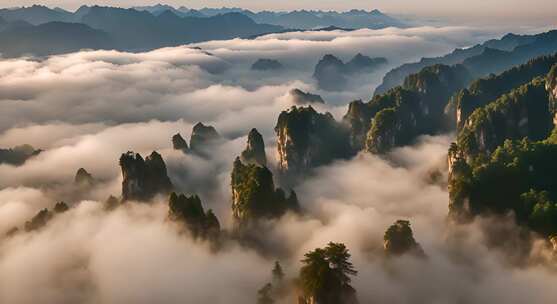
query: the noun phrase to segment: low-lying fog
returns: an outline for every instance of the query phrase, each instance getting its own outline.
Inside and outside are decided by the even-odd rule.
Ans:
[[[412,146],[397,149],[383,158],[365,154],[321,168],[294,188],[305,211],[304,216],[287,215],[269,225],[265,243],[276,250],[276,256],[263,256],[251,249],[232,244],[215,253],[204,242],[191,240],[167,220],[166,198],[157,198],[153,204],[131,204],[108,213],[99,203],[111,195],[120,196],[122,180],[117,158],[129,149],[144,155],[156,150],[163,155],[170,177],[179,192],[199,194],[206,208],[213,208],[225,230],[231,228],[230,173],[233,159],[245,148],[247,132],[254,127],[263,134],[271,167],[276,163],[275,125],[279,112],[294,105],[288,93],[293,87],[321,95],[327,104],[314,107],[322,112],[329,111],[339,120],[344,115],[347,103],[355,99],[368,100],[385,72],[398,65],[425,56],[435,56],[497,36],[500,32],[460,27],[422,28],[272,34],[252,40],[215,41],[136,54],[111,51],[86,51],[44,59],[24,58],[0,61],[0,148],[30,144],[45,151],[20,166],[0,164],[0,303],[254,303],[257,290],[270,280],[270,271],[275,260],[279,258],[289,279],[297,275],[303,253],[332,241],[346,243],[359,275],[352,281],[361,303],[546,303],[557,300],[556,277],[550,268],[531,265],[518,268],[507,264],[499,251],[488,249],[478,227],[491,223],[477,222],[453,232],[447,225],[448,200],[445,159],[451,135],[422,138]],[[311,76],[316,63],[327,53],[347,61],[358,52],[371,57],[386,57],[390,64],[375,73],[352,79],[349,89],[337,93],[319,90]],[[386,261],[381,255],[384,230],[397,219],[410,219],[415,236],[428,257],[424,259],[408,256]],[[227,139],[206,159],[172,150],[171,136],[179,131],[188,140],[193,125],[199,121],[212,125]],[[64,201],[75,208],[54,218],[44,229],[7,238],[3,235],[14,226],[20,226],[43,208],[52,208],[57,201]],[[78,188],[72,183],[76,170],[84,166],[99,182],[89,189]],[[252,71],[249,66],[259,58],[278,59],[285,67],[277,72]]]

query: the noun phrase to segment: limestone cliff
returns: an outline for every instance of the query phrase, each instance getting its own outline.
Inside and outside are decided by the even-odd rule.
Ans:
[[[252,164],[243,164],[239,157],[235,159],[231,176],[232,204],[232,213],[236,224],[240,227],[246,227],[260,219],[278,217],[290,210],[295,211],[299,210],[299,206],[296,194],[292,191],[287,198],[282,188],[275,189],[272,173],[265,167]]]
[[[288,110],[280,113],[275,129],[277,136],[277,145],[279,160],[278,166],[281,173],[294,176],[306,173],[313,168],[330,163],[336,159],[346,158],[354,154],[350,146],[348,130],[341,124],[336,121],[330,113],[321,114],[315,111],[311,106],[305,107],[293,107]]]
[[[248,133],[248,138],[247,145],[245,149],[241,154],[241,158],[242,162],[249,164],[256,164],[260,166],[267,166],[267,160],[265,152],[265,148],[263,138],[261,134],[254,128]]]
[[[188,230],[193,236],[208,239],[215,240],[219,237],[220,231],[220,223],[210,208],[206,213],[203,207],[200,198],[196,195],[187,196],[183,194],[179,194],[179,195],[172,191],[169,198],[169,219],[183,223]]]
[[[76,173],[75,177],[74,178],[74,183],[81,186],[90,186],[94,184],[95,180],[92,175],[83,168],[79,168]]]
[[[190,147],[191,151],[198,154],[202,156],[208,156],[210,150],[212,145],[216,144],[219,140],[221,138],[219,134],[213,126],[207,126],[200,122],[193,127],[190,140]]]
[[[189,148],[187,143],[185,139],[182,137],[180,133],[176,133],[178,134],[173,135],[172,139],[173,149],[183,151],[181,152],[187,153],[189,152]]]
[[[308,93],[310,92],[305,92],[299,89],[292,89],[289,93],[293,103],[296,105],[300,105],[316,103],[324,104],[325,103],[321,96],[316,94]]]
[[[151,199],[157,194],[162,194],[169,193],[173,187],[171,182],[167,174],[166,166],[160,154],[154,151],[144,160],[141,155],[130,151],[121,155],[119,163],[121,168],[123,178],[122,185],[122,200],[126,201],[130,200],[147,201]]]
[[[384,247],[385,253],[389,256],[394,256],[401,255],[407,253],[414,254],[420,256],[424,256],[424,252],[420,245],[414,238],[412,230],[410,226],[410,222],[405,220],[398,220],[386,230],[384,237]]]

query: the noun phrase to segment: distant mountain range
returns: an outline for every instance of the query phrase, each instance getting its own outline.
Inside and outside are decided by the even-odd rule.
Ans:
[[[418,62],[404,64],[398,67],[393,69],[385,75],[381,84],[375,89],[375,95],[385,93],[390,89],[402,84],[403,80],[408,76],[421,70],[422,68],[436,64],[442,64],[449,65],[461,63],[470,58],[481,55],[487,50],[487,52],[504,51],[509,52],[520,46],[532,44],[538,40],[539,44],[543,44],[544,40],[547,35],[552,35],[552,32],[548,33],[533,35],[524,35],[508,34],[499,39],[493,39],[466,49],[456,49],[452,52],[444,56],[431,58],[423,58]],[[546,54],[544,52],[535,55],[539,55]],[[545,48],[545,46],[540,49]]]
[[[285,28],[308,29],[331,27],[329,26],[344,28],[367,28],[376,29],[388,27],[406,27],[404,23],[377,10],[368,11],[356,9],[344,12],[312,10],[300,10],[285,12],[264,11],[256,12],[240,8],[205,8],[197,10],[184,7],[175,8],[171,6],[158,4],[153,6],[134,7],[135,9],[147,11],[155,15],[161,14],[166,11],[171,11],[176,14],[184,17],[188,16],[207,17],[230,13],[240,13],[249,17],[258,23],[277,25]]]
[[[358,10],[343,12],[304,11],[282,12],[254,12],[236,8],[225,8],[217,9],[207,8],[196,10],[159,5],[127,9],[114,7],[82,6],[73,13],[60,8],[50,8],[39,5],[28,7],[0,9],[0,52],[3,57],[15,57],[23,55],[31,55],[42,56],[76,51],[82,49],[114,49],[130,51],[141,51],[164,47],[204,41],[238,38],[251,38],[270,33],[319,28],[331,30],[341,28],[381,28],[389,26],[404,26],[401,22],[376,10],[369,12]]]

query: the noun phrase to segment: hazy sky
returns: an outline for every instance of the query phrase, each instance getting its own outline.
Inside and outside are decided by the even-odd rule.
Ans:
[[[312,9],[325,9],[344,10],[354,8],[372,9],[376,8],[393,13],[417,14],[428,16],[442,16],[475,18],[501,20],[508,18],[515,20],[545,20],[550,21],[557,18],[557,9],[555,5],[555,0],[470,0],[466,1],[456,0],[349,0],[342,1],[334,0],[299,0],[291,1],[281,0],[277,1],[261,0],[135,0],[97,0],[93,1],[81,0],[0,0],[0,4],[4,7],[27,5],[39,3],[51,6],[58,6],[73,10],[83,4],[94,4],[118,6],[127,6],[155,4],[160,2],[177,6],[185,6],[194,8],[205,7],[237,6],[257,10],[262,10],[266,9],[275,10]]]

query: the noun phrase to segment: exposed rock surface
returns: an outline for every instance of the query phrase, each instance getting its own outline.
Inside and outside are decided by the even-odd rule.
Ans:
[[[241,154],[241,159],[243,163],[250,164],[256,164],[260,166],[267,166],[267,160],[265,152],[265,148],[263,138],[261,134],[254,128],[248,133],[248,138],[247,145],[245,149]]]
[[[282,68],[283,67],[281,63],[277,60],[271,59],[261,58],[252,64],[251,69],[253,70],[262,71],[277,70]]]
[[[551,68],[551,69],[546,78],[546,89],[549,93],[550,99],[550,108],[553,113],[557,113],[557,64]],[[554,117],[554,124],[556,124],[557,126],[557,117]]]
[[[557,172],[557,168],[553,160],[557,157],[557,136],[552,119],[555,114],[551,99],[550,71],[546,78],[539,77],[526,84],[519,86],[484,106],[477,108],[466,120],[457,137],[457,142],[451,145],[449,152],[449,189],[450,203],[449,207],[451,218],[460,221],[467,221],[477,215],[504,215],[512,212],[517,223],[530,229],[543,236],[548,237],[557,233]]]
[[[470,80],[470,76],[465,67],[436,65],[424,69],[418,73],[408,76],[403,85],[390,90],[384,94],[374,96],[372,100],[367,103],[355,101],[350,104],[347,114],[343,117],[344,123],[350,128],[350,141],[353,149],[358,150],[364,148],[368,151],[375,153],[383,153],[394,147],[411,143],[418,135],[435,133],[446,128],[444,109],[448,98],[457,90],[467,85]]]
[[[187,143],[185,139],[182,137],[180,133],[176,133],[178,134],[173,135],[172,139],[173,149],[183,151],[181,152],[187,153],[189,152],[189,148]]]
[[[74,180],[75,184],[85,186],[90,186],[94,184],[95,180],[92,175],[83,168],[79,168],[76,173]]]
[[[220,224],[212,210],[205,211],[202,205],[200,198],[196,195],[187,196],[183,194],[177,194],[172,192],[169,198],[169,219],[182,222],[193,236],[215,240],[219,237],[220,231]]]
[[[295,175],[306,173],[313,168],[330,163],[336,159],[340,159],[349,157],[354,155],[349,143],[348,130],[341,124],[336,121],[330,113],[321,114],[315,111],[311,106],[305,107],[293,107],[288,110],[280,113],[275,130],[278,139],[277,146],[279,157],[279,162],[278,166],[281,173],[288,175],[292,174]]]
[[[384,237],[384,247],[385,253],[389,256],[394,256],[401,255],[407,253],[415,254],[419,256],[424,256],[423,250],[419,244],[414,238],[412,230],[410,226],[410,222],[405,220],[398,220],[386,230]]]
[[[0,149],[0,164],[4,164],[2,163],[19,166],[23,164],[27,160],[32,157],[37,155],[43,151],[41,150],[37,150],[30,145],[25,144],[11,148],[5,149]]]
[[[239,157],[235,159],[231,176],[232,204],[232,211],[234,220],[239,227],[246,227],[260,219],[278,217],[290,210],[295,211],[299,210],[299,204],[295,192],[291,191],[290,195],[286,197],[285,193],[281,188],[275,189],[272,173],[265,167],[252,164],[243,164]]]
[[[291,97],[294,104],[299,105],[309,104],[316,103],[324,104],[325,103],[321,96],[316,94],[308,93],[310,92],[305,92],[299,89],[292,89],[289,93],[290,97]]]
[[[26,232],[34,231],[42,228],[57,214],[65,212],[70,208],[64,202],[60,202],[55,205],[53,212],[45,208],[41,210],[30,220],[25,223],[24,228]]]
[[[488,77],[475,80],[469,87],[460,91],[451,98],[446,111],[453,119],[458,131],[462,128],[465,122],[474,110],[487,104],[495,100],[502,95],[508,93],[513,89],[528,82],[537,77],[547,75],[553,65],[557,64],[557,55],[539,57],[531,60],[527,63],[513,68],[498,75],[492,75]]]
[[[547,137],[553,128],[553,116],[549,103],[549,95],[545,87],[545,81],[541,78],[536,78],[531,82],[521,86],[502,96],[485,106],[477,109],[467,118],[457,137],[458,147],[468,158],[473,157],[480,153],[489,155],[507,139],[519,139],[526,137],[535,141],[541,140]]]
[[[203,156],[207,156],[210,149],[212,145],[216,144],[219,140],[221,138],[219,134],[213,126],[207,126],[200,122],[193,127],[190,140],[190,148],[193,152]]]
[[[122,171],[123,178],[122,187],[122,200],[126,201],[130,200],[147,201],[151,199],[157,194],[162,194],[169,193],[173,187],[171,182],[167,174],[166,166],[160,154],[154,151],[144,160],[140,155],[130,151],[124,154],[120,158],[120,164]]]

